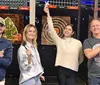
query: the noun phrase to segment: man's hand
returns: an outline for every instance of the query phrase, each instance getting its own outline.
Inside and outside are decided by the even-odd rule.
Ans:
[[[4,55],[4,50],[0,51],[0,57],[3,57]]]

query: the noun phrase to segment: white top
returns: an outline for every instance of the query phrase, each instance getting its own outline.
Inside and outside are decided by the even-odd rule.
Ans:
[[[48,20],[49,32],[51,36],[57,47],[57,54],[55,66],[60,66],[71,69],[71,70],[78,71],[79,64],[82,63],[83,59],[83,54],[82,45],[80,41],[76,39],[72,38],[69,38],[63,39],[59,37],[54,29],[53,24],[51,17],[48,17],[47,20]]]
[[[20,75],[19,84],[27,80],[40,74],[40,75],[43,74],[43,69],[40,61],[40,57],[38,52],[36,48],[37,47],[31,46],[31,44],[27,42],[26,44],[25,47],[23,46],[22,44],[18,50],[18,60],[20,72]],[[28,64],[28,58],[27,60],[28,57],[26,53],[26,49],[24,48],[26,47],[27,49],[31,50],[32,55],[31,56],[31,62],[32,63]]]

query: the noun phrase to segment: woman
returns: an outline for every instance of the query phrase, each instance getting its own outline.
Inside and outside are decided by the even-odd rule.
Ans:
[[[42,80],[45,80],[44,76],[42,76],[43,72],[43,69],[40,61],[40,57],[38,52],[37,49],[37,41],[36,43],[37,37],[37,30],[35,26],[31,24],[29,24],[24,28],[23,37],[23,42],[19,49],[18,50],[18,59],[20,71],[20,75],[19,84],[22,85],[41,85],[40,77]]]
[[[59,37],[54,29],[53,22],[52,23],[52,18],[50,17],[49,8],[48,10],[48,5],[45,5],[44,10],[47,15],[47,19],[49,30],[50,36],[51,36],[53,40],[56,45],[57,49],[57,54],[55,66],[59,67],[58,68],[58,75],[59,85],[75,85],[76,82],[75,79],[78,69],[79,64],[82,63],[83,59],[82,45],[80,41],[71,37],[74,33],[73,29],[71,25],[67,25],[65,28],[63,34],[64,32],[64,36],[62,40],[60,37]]]

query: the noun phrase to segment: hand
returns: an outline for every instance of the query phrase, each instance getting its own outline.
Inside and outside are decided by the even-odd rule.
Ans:
[[[27,60],[28,58],[28,64],[32,63],[31,62],[31,55],[32,55],[30,50],[27,50],[26,53],[28,56]]]
[[[44,12],[48,15],[50,15],[48,5],[50,5],[46,3],[44,7]]]
[[[43,81],[45,81],[45,77],[44,76],[40,76],[40,79]]]
[[[4,55],[4,50],[0,51],[0,57],[3,57]]]
[[[26,53],[29,57],[31,54],[32,54],[30,50],[27,50]]]

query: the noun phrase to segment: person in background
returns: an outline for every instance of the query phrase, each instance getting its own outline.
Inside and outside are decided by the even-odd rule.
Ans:
[[[45,77],[41,75],[45,72],[43,72],[43,67],[42,67],[39,54],[37,50],[37,41],[36,43],[37,37],[37,29],[34,25],[30,24],[29,24],[25,26],[23,34],[23,42],[18,50],[18,60],[20,71],[20,75],[19,84],[22,85],[41,85],[40,77],[42,80],[45,80]]]
[[[5,85],[5,78],[7,67],[11,64],[12,58],[13,47],[10,41],[4,38],[3,35],[4,31],[6,27],[5,24],[5,20],[4,19],[0,17],[0,85]]]
[[[82,45],[80,41],[76,39],[75,40],[72,36],[74,33],[74,31],[71,25],[70,24],[66,25],[63,34],[64,32],[64,37],[62,38],[59,37],[54,29],[54,28],[51,16],[50,15],[48,5],[46,4],[44,8],[44,10],[47,15],[47,21],[50,35],[54,42],[57,48],[57,53],[55,65],[58,69],[58,79],[59,85],[76,85],[76,77],[79,65],[82,63],[83,59],[83,54]]]
[[[88,84],[91,85],[100,85],[100,21],[98,20],[93,19],[90,24],[90,30],[92,34],[92,36],[85,40],[84,41],[83,45],[84,49],[84,53],[85,55],[88,59]]]

